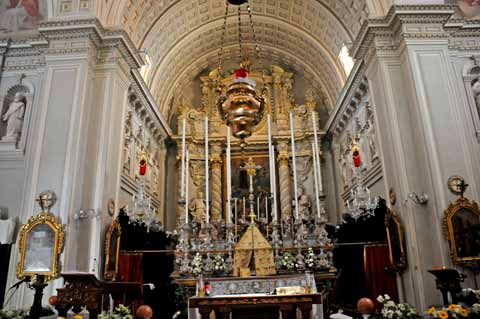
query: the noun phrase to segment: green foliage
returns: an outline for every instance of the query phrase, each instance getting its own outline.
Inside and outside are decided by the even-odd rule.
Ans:
[[[127,306],[121,304],[114,308],[111,319],[133,319],[133,316],[131,312],[131,309]],[[107,319],[109,318],[108,313],[109,312],[103,311],[102,313],[98,315],[98,319]]]

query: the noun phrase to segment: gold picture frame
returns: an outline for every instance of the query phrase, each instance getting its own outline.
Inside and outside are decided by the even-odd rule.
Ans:
[[[407,267],[406,245],[405,242],[404,231],[401,219],[396,212],[388,208],[385,217],[385,224],[387,237],[387,241],[389,252],[389,257],[392,267],[390,270],[396,273],[402,273]]]
[[[450,245],[450,252],[453,263],[457,265],[467,266],[475,266],[479,264],[480,260],[480,209],[478,203],[469,200],[461,195],[455,202],[450,203],[445,211],[444,224],[445,232]]]
[[[105,246],[105,255],[104,278],[106,280],[115,280],[118,272],[118,262],[120,250],[121,227],[118,218],[117,218],[112,221],[106,233]]]
[[[20,231],[19,238],[20,261],[17,266],[17,277],[20,279],[42,275],[46,281],[57,278],[59,274],[59,257],[62,251],[64,244],[64,232],[63,227],[55,215],[45,211],[43,211],[36,216],[32,216],[27,223],[23,225]]]

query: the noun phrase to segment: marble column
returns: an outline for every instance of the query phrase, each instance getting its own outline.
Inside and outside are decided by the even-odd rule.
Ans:
[[[280,142],[278,145],[278,150],[279,178],[280,200],[281,216],[281,220],[284,221],[290,220],[292,216],[292,193],[291,186],[290,167],[289,163],[290,155],[288,151],[289,147],[288,143],[284,142]]]
[[[211,164],[211,220],[214,222],[222,219],[222,157],[221,159],[222,150],[221,146],[217,144],[211,145],[211,156],[210,160]]]

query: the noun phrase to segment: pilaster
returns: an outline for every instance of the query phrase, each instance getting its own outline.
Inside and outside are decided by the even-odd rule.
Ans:
[[[473,159],[479,156],[478,144],[474,143],[475,133],[467,123],[472,123],[471,115],[464,111],[469,107],[465,103],[465,91],[459,72],[455,68],[452,56],[452,38],[449,27],[454,11],[451,5],[404,5],[393,7],[385,18],[370,21],[354,46],[353,51],[357,59],[363,59],[364,71],[371,93],[371,101],[378,133],[386,195],[392,189],[400,200],[392,208],[400,213],[405,225],[409,268],[399,279],[400,287],[406,300],[423,310],[430,304],[440,303],[440,295],[435,288],[434,278],[426,271],[437,266],[453,266],[450,259],[448,244],[442,228],[444,210],[454,197],[449,191],[446,184],[450,175],[463,175],[470,185],[467,196],[478,201],[478,165]],[[409,194],[428,194],[429,200],[426,205],[421,205],[409,199]]]

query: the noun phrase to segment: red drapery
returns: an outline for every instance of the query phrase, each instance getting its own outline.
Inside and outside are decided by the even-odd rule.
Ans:
[[[382,294],[388,294],[394,301],[398,301],[398,293],[396,279],[395,275],[388,273],[385,269],[390,266],[389,251],[387,245],[366,245],[364,248],[364,260],[365,272],[366,290],[368,295],[372,300],[376,300],[377,297]]]
[[[119,258],[118,269],[118,276],[117,280],[124,282],[136,282],[143,283],[142,258],[142,254],[120,254]]]

